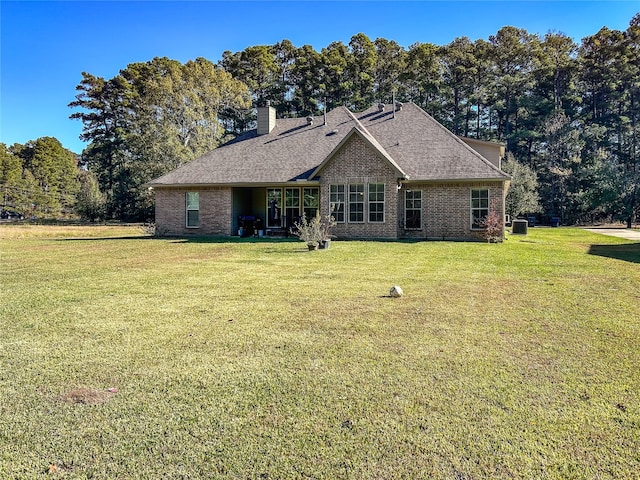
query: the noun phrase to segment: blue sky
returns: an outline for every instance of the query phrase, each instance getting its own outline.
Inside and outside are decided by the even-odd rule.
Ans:
[[[261,1],[109,1],[1,1],[0,8],[0,141],[9,145],[47,136],[57,137],[65,147],[79,154],[85,146],[78,138],[82,129],[81,121],[68,119],[72,111],[67,105],[73,100],[83,71],[110,79],[129,64],[164,56],[184,62],[197,57],[205,57],[217,63],[225,49],[235,52],[253,45],[272,44],[287,38],[296,46],[310,44],[318,51],[333,41],[348,43],[353,34],[361,32],[373,40],[380,37],[395,41],[406,47],[416,42],[428,42],[443,46],[459,36],[486,39],[505,25],[512,25],[542,35],[550,31],[564,32],[579,43],[581,38],[596,33],[602,26],[625,31],[630,20],[640,9],[640,1],[393,1],[285,1],[281,2]]]

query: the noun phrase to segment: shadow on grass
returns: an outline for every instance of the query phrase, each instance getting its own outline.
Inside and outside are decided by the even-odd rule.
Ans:
[[[630,243],[628,244],[620,244],[616,245],[606,244],[599,244],[591,245],[588,251],[589,254],[594,255],[617,259],[634,263],[640,263],[640,243]]]
[[[204,243],[219,244],[223,243],[230,244],[265,243],[267,244],[272,243],[281,243],[285,242],[292,243],[301,241],[296,238],[276,237],[244,237],[246,238],[236,237],[195,236],[193,237],[149,237],[152,238],[156,238],[168,240],[172,243]]]
[[[105,241],[114,240],[118,241],[127,240],[151,240],[155,238],[150,236],[144,235],[138,236],[131,236],[109,237],[73,237],[57,238],[51,239],[57,241]]]
[[[157,237],[149,235],[140,235],[138,236],[97,237],[75,237],[57,238],[56,241],[102,241],[153,240],[167,241],[171,243],[224,244],[271,243],[290,243],[301,242],[296,238],[267,237],[259,238],[220,237],[212,236],[176,237]]]

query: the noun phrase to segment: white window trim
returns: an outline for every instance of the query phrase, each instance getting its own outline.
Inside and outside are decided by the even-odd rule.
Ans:
[[[385,223],[386,217],[386,185],[382,182],[372,182],[367,184],[367,192],[368,196],[367,201],[367,210],[366,217],[369,223],[377,224],[381,224]],[[382,185],[382,190],[383,198],[382,202],[378,201],[371,201],[370,197],[371,193],[371,185]],[[382,220],[371,220],[371,204],[379,204],[382,203]]]
[[[348,216],[347,207],[347,201],[348,189],[345,184],[329,184],[329,193],[328,197],[329,203],[329,215],[333,217],[336,223],[347,223],[347,214]],[[343,220],[339,220],[335,219],[332,207],[335,204],[342,204],[343,208],[342,210],[343,216]],[[341,192],[343,196],[343,202],[332,201],[332,195],[334,194],[339,196],[340,192],[332,192],[332,188],[330,188],[334,186],[339,187],[343,187],[343,191]]]
[[[478,227],[474,226],[474,216],[473,214],[474,210],[480,210],[481,208],[473,209],[473,191],[476,190],[478,191],[483,190],[487,190],[487,208],[486,206],[487,213],[489,213],[490,197],[490,189],[487,187],[479,187],[475,188],[470,188],[469,193],[469,201],[470,199],[469,207],[470,219],[469,217],[470,223],[470,231],[482,231],[486,229],[482,227]]]
[[[423,198],[423,191],[419,189],[415,190],[411,189],[409,190],[405,190],[404,203],[404,230],[417,231],[423,230],[423,203],[424,205]],[[409,192],[415,193],[418,192],[420,193],[420,209],[413,208],[409,210],[419,210],[420,226],[418,227],[407,227],[407,199],[406,194]],[[415,201],[415,198],[411,200]]]
[[[285,211],[288,209],[294,209],[297,207],[294,205],[288,205],[288,199],[297,200],[298,215],[301,215],[302,204],[303,202],[301,189],[297,187],[286,187],[284,190],[284,207]],[[293,192],[297,192],[297,197],[293,196],[289,197],[287,196],[287,192]]]
[[[348,216],[346,219],[347,223],[356,224],[364,224],[367,217],[367,202],[364,197],[366,183],[362,182],[356,182],[348,184],[347,189],[347,193],[348,197],[346,198],[348,207]],[[362,192],[362,202],[351,202],[350,198],[351,194],[350,187],[353,185],[362,185],[363,189]],[[362,220],[351,220],[351,204],[363,204],[362,216]]]
[[[301,190],[301,211],[305,213],[305,209],[310,209],[315,208],[316,212],[320,212],[320,187],[303,187]],[[306,196],[305,195],[305,191],[311,191],[316,190],[316,206],[314,207],[305,205]]]
[[[185,192],[185,228],[192,229],[199,229],[201,224],[200,219],[200,205],[199,192],[187,191],[189,192]],[[189,205],[188,198],[189,194],[192,194],[195,193],[198,195],[198,206],[197,210],[195,209],[189,209]],[[189,225],[189,212],[196,211],[198,212],[198,221],[197,225]]]

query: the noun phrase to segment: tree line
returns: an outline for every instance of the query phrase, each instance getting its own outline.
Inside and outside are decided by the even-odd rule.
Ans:
[[[316,115],[342,104],[357,112],[379,102],[414,102],[458,135],[505,143],[508,154],[503,168],[514,177],[506,205],[512,215],[528,213],[559,217],[564,224],[608,218],[630,220],[640,213],[640,167],[637,154],[640,107],[640,13],[624,31],[603,29],[577,43],[562,33],[530,34],[525,30],[507,25],[485,40],[460,37],[443,46],[418,42],[406,48],[384,38],[370,39],[363,32],[353,36],[347,44],[336,40],[319,51],[308,45],[297,47],[286,39],[273,45],[251,46],[238,52],[225,51],[217,64],[203,58],[183,63],[163,57],[129,65],[109,80],[83,72],[70,115],[84,124],[81,139],[89,143],[78,160],[80,177],[66,187],[37,179],[24,146],[4,147],[0,154],[22,161],[21,182],[35,182],[49,199],[77,195],[86,216],[133,220],[152,216],[152,200],[143,183],[203,154],[255,125],[255,107],[268,100],[281,117]],[[5,195],[13,181],[2,172]],[[44,205],[43,199],[29,204]],[[22,192],[36,191],[26,186]]]
[[[78,175],[77,156],[62,146],[58,140],[52,137],[43,137],[23,144],[14,144],[10,148],[0,142],[0,192],[2,204],[2,212],[4,216],[10,215],[24,217],[57,217],[70,216],[74,214],[81,181]]]

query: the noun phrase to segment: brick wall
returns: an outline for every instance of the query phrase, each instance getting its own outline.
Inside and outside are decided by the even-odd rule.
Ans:
[[[405,238],[454,239],[481,239],[481,232],[471,229],[470,196],[470,189],[489,188],[489,202],[495,201],[499,210],[498,214],[504,216],[504,197],[503,184],[499,182],[453,182],[449,183],[437,183],[413,184],[409,187],[403,187],[402,193],[405,188],[422,191],[422,230],[401,230],[401,236]],[[400,197],[399,218],[404,218],[404,193]]]
[[[489,201],[495,201],[501,216],[504,212],[504,192],[502,182],[453,182],[410,184],[397,189],[397,173],[385,159],[358,135],[353,135],[320,172],[320,209],[322,214],[329,214],[329,187],[332,183],[345,185],[345,223],[338,223],[332,232],[339,238],[376,238],[385,239],[408,238],[435,239],[481,239],[481,233],[470,228],[470,189],[489,188]],[[233,221],[232,202],[232,187],[205,187],[188,189],[168,188],[155,188],[156,225],[160,235],[232,235]],[[404,217],[404,190],[409,189],[422,191],[422,228],[418,230],[405,230],[402,224]],[[385,218],[383,223],[369,223],[367,183],[385,183]],[[365,184],[364,199],[364,223],[350,223],[348,208],[348,183],[361,183]],[[185,191],[199,191],[200,228],[186,228]]]
[[[320,173],[321,191],[321,214],[329,214],[329,184],[345,184],[345,223],[338,223],[332,232],[339,238],[387,238],[394,239],[398,237],[398,205],[397,174],[386,159],[373,149],[359,136],[353,135],[342,147],[328,163]],[[384,223],[368,223],[368,183],[385,183],[385,216]],[[365,187],[364,196],[364,223],[348,223],[348,183],[364,183]]]
[[[155,221],[157,230],[160,235],[231,235],[232,223],[232,189],[228,187],[205,187],[187,189],[155,188]],[[196,228],[186,228],[186,212],[185,195],[186,191],[199,191],[199,212],[200,226]]]

